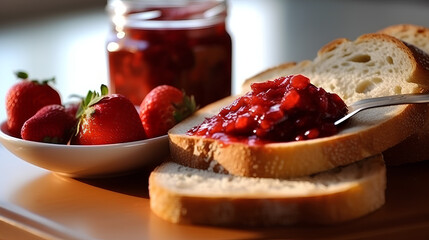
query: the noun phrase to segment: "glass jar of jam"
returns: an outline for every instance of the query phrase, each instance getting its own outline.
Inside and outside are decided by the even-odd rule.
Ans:
[[[131,100],[134,104],[139,105],[147,93],[155,87],[164,84],[171,85],[183,90],[189,95],[193,95],[201,107],[231,94],[231,38],[226,30],[225,21],[227,9],[225,1],[213,0],[113,0],[108,3],[107,10],[111,16],[112,30],[107,42],[108,61],[110,76],[110,88],[112,92],[123,94]]]

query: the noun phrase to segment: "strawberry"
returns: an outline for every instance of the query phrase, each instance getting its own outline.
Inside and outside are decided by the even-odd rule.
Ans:
[[[107,144],[127,142],[145,139],[144,130],[137,111],[133,104],[124,96],[117,94],[108,95],[108,90],[106,86],[102,84],[101,89],[101,94],[94,91],[89,91],[88,94],[81,104],[77,114],[78,118],[77,133],[72,137],[71,144],[88,145]]]
[[[197,108],[193,96],[188,96],[178,89],[168,85],[162,85],[155,88],[150,92],[146,96],[141,103],[139,115],[146,133],[147,137],[151,138],[167,134],[168,130],[176,124],[195,112]]]
[[[11,87],[7,93],[6,98],[7,128],[11,135],[16,137],[20,137],[21,128],[25,121],[34,115],[38,110],[47,105],[54,104],[61,104],[60,96],[57,91],[47,84],[54,81],[54,78],[40,82],[33,80],[32,81],[28,80],[28,74],[21,72],[17,72],[17,77],[24,80]]]
[[[66,144],[69,140],[71,136],[73,128],[76,122],[74,117],[70,116],[66,111],[64,106],[56,104],[52,104],[43,107],[33,116],[26,121],[23,125],[21,131],[21,135],[24,140],[51,143]]]

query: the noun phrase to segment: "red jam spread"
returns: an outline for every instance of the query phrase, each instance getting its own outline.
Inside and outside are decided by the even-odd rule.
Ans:
[[[216,115],[207,119],[201,124],[188,131],[188,135],[201,136],[214,139],[219,139],[225,142],[245,142],[251,144],[260,144],[272,142],[282,142],[306,140],[329,136],[337,133],[338,129],[333,122],[347,114],[347,106],[337,94],[329,93],[322,88],[318,88],[312,84],[308,78],[302,75],[293,75],[285,77],[281,77],[272,81],[251,84],[252,91],[237,99],[230,105],[224,108]]]

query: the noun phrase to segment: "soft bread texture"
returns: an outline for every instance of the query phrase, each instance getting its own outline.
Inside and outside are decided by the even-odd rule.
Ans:
[[[152,172],[149,179],[150,207],[155,214],[164,219],[174,223],[182,223],[227,226],[264,226],[287,225],[300,223],[323,224],[333,224],[361,217],[377,209],[385,203],[386,176],[384,162],[380,154],[347,166],[338,168],[311,176],[287,180],[267,178],[255,178],[241,177],[191,168],[171,162],[164,163]]]
[[[416,162],[429,159],[429,153],[428,149],[429,143],[429,122],[428,120],[423,128],[415,134],[411,136],[397,145],[387,150],[383,153],[385,158],[386,164],[391,165],[397,165],[407,163]],[[417,47],[429,54],[429,29],[426,27],[408,24],[402,24],[398,25],[394,25],[381,30],[378,32],[388,34]],[[429,115],[427,115],[426,119],[429,119]]]
[[[252,146],[242,143],[224,143],[220,141],[186,135],[186,131],[216,113],[220,108],[232,102],[233,97],[229,97],[204,108],[169,131],[171,155],[174,162],[196,168],[227,172],[238,176],[286,178],[309,175],[351,163],[379,153],[397,144],[419,130],[425,122],[426,105],[407,105],[373,109],[365,111],[353,117],[339,133],[333,136],[319,139],[295,142],[266,144],[262,146]],[[261,73],[245,82],[244,88],[254,82],[259,82],[291,74],[302,74],[310,78],[312,83],[338,94],[349,104],[359,99],[403,93],[411,93],[420,92],[423,87],[429,86],[429,69],[421,62],[427,62],[429,57],[393,37],[382,34],[365,34],[353,42],[343,39],[338,39],[328,44],[320,50],[315,60],[298,63],[287,63]]]
[[[250,85],[255,82],[260,82],[292,74],[302,74],[310,78],[312,83],[317,86],[321,87],[328,91],[337,93],[348,105],[358,100],[371,97],[421,92],[419,86],[425,88],[429,88],[429,77],[427,74],[429,70],[429,56],[425,54],[415,47],[408,45],[393,37],[382,34],[365,34],[353,42],[346,39],[337,39],[326,45],[320,49],[316,58],[312,61],[305,61],[298,63],[287,63],[267,70],[245,81],[242,87],[244,92],[250,91]]]

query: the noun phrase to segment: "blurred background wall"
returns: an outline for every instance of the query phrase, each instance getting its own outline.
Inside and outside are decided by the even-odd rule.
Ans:
[[[298,61],[314,58],[318,49],[333,39],[341,37],[353,39],[364,33],[373,32],[390,25],[402,23],[411,23],[429,27],[429,1],[417,0],[385,0],[379,1],[357,0],[228,0],[229,8],[228,27],[233,40],[233,88],[236,93],[241,83],[247,78],[269,67],[288,61]],[[106,0],[15,0],[11,1],[3,0],[0,9],[0,105],[4,106],[4,99],[7,89],[15,82],[14,71],[24,69],[36,78],[45,78],[56,76],[58,90],[65,96],[75,93],[84,95],[88,89],[97,89],[101,83],[107,83],[107,66],[104,42],[109,28],[108,16],[105,11]],[[4,107],[0,106],[0,118],[5,119]]]
[[[17,21],[24,21],[29,20],[43,16],[51,16],[60,15],[66,12],[77,11],[82,9],[95,8],[103,8],[106,3],[106,0],[2,0],[0,10],[0,24],[5,24]]]

